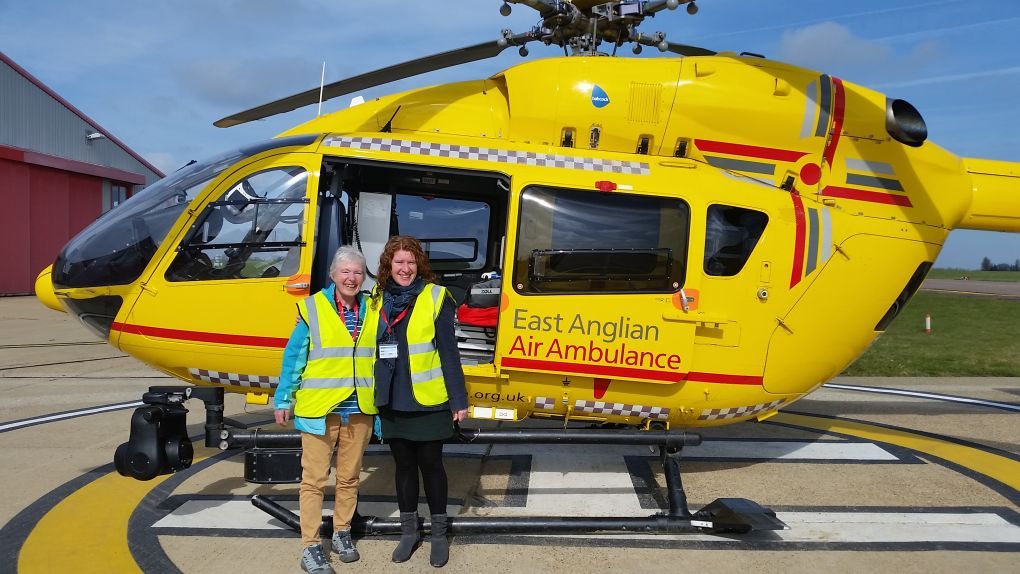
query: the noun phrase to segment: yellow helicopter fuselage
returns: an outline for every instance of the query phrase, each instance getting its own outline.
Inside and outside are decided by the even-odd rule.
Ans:
[[[759,58],[723,55],[676,59],[556,58],[521,64],[491,78],[415,90],[370,101],[308,122],[280,135],[298,143],[247,154],[194,191],[135,279],[119,285],[55,286],[56,300],[81,316],[87,300],[120,298],[107,327],[110,344],[192,384],[218,384],[263,401],[271,394],[299,299],[314,289],[316,251],[324,248],[324,193],[344,191],[347,207],[358,212],[358,239],[387,233],[404,195],[426,207],[398,212],[401,228],[444,216],[428,209],[438,199],[486,204],[477,229],[451,230],[442,241],[475,246],[475,251],[438,270],[440,283],[496,271],[501,278],[497,326],[475,332],[484,352],[464,366],[472,417],[505,420],[538,417],[677,427],[711,426],[770,416],[838,374],[876,339],[917,288],[953,228],[1020,231],[1020,188],[1016,164],[959,158],[930,142],[901,143],[889,132],[905,124],[909,141],[911,117],[881,94],[831,76]],[[240,182],[276,172],[297,179],[302,195],[275,210],[290,232],[258,267],[250,261],[230,274],[216,258],[246,250],[240,242],[211,251],[215,239],[196,240],[212,210],[223,208]],[[41,299],[48,292],[45,274],[37,287]],[[384,213],[374,213],[371,202],[381,199]],[[185,252],[206,254],[182,263]]]

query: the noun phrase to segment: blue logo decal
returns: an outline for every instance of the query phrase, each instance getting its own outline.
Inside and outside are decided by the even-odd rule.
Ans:
[[[610,104],[610,100],[606,92],[600,87],[596,85],[593,85],[591,96],[591,103],[597,108],[602,108]]]

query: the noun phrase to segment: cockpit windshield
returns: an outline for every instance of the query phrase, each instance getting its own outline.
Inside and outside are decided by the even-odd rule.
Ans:
[[[139,277],[172,227],[186,207],[209,182],[230,166],[247,157],[278,147],[308,145],[319,136],[307,135],[273,140],[228,152],[203,162],[193,162],[131,197],[120,206],[107,212],[87,227],[70,241],[60,253],[53,267],[52,278],[56,287],[83,287],[128,284]]]

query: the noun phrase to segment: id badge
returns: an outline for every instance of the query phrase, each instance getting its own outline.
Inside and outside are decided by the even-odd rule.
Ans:
[[[398,357],[398,344],[381,344],[378,346],[379,352],[379,359],[389,359]]]

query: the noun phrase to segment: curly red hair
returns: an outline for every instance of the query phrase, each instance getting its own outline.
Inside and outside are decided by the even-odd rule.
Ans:
[[[373,291],[373,299],[377,299],[382,290],[387,284],[391,277],[392,261],[396,252],[403,250],[412,254],[416,261],[418,276],[423,278],[427,282],[435,282],[435,277],[431,269],[429,259],[419,241],[411,236],[397,235],[391,237],[387,242],[380,257],[376,280],[381,289]]]

